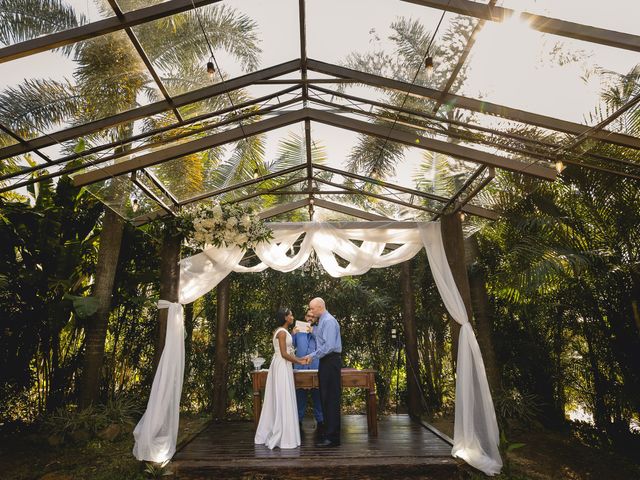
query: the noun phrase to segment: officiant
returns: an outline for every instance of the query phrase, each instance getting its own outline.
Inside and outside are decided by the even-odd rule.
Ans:
[[[311,395],[313,406],[313,412],[316,423],[316,430],[320,433],[324,433],[324,425],[319,388],[308,389],[298,388],[296,392],[299,422],[300,428],[302,431],[302,423],[306,410],[309,394]],[[316,350],[316,340],[311,334],[309,330],[302,330],[296,326],[293,330],[293,345],[296,349],[296,355],[300,358],[304,357]],[[319,366],[319,359],[317,358],[310,363],[305,365],[296,364],[292,367],[296,370],[304,369],[311,370],[317,370]],[[310,309],[305,314],[304,321],[312,325],[316,324],[317,320],[313,315]]]

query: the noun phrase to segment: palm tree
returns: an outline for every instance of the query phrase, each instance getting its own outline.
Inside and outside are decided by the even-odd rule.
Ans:
[[[27,138],[63,123],[76,125],[134,108],[143,94],[153,101],[160,97],[143,65],[124,32],[116,32],[64,48],[62,54],[73,56],[76,66],[71,79],[65,81],[29,80],[16,87],[9,88],[0,95],[0,122]],[[189,75],[210,56],[194,10],[143,25],[136,29],[136,34],[152,62],[162,68],[166,74],[165,83],[173,92],[206,85],[207,79],[203,68],[200,77],[194,78]],[[93,293],[100,307],[86,327],[86,347],[80,403],[86,405],[98,400],[104,345],[110,310],[110,304],[124,224],[122,218],[110,209],[105,209]],[[85,23],[86,19],[58,0],[10,0],[3,3],[0,14],[4,20],[0,29],[0,39],[6,43],[27,39],[49,32],[51,23],[63,29]],[[212,48],[226,50],[246,69],[256,68],[260,51],[253,21],[231,8],[212,6],[199,9],[200,20],[210,36]],[[86,137],[86,145],[103,140],[125,140],[133,131],[133,124],[129,123]],[[148,1],[135,0],[121,5],[126,11],[149,5]],[[107,17],[113,15],[108,4],[103,3],[99,6]],[[203,109],[217,100],[200,104]]]
[[[529,336],[548,335],[558,347],[556,352],[547,352],[558,365],[554,380],[558,385],[555,396],[563,399],[568,390],[572,399],[587,406],[593,413],[596,426],[612,434],[628,431],[629,419],[639,411],[640,377],[635,367],[640,361],[640,320],[637,307],[640,296],[640,277],[637,266],[640,261],[640,186],[636,180],[605,174],[570,165],[556,182],[540,184],[533,191],[529,182],[509,174],[501,175],[490,190],[494,207],[502,213],[503,219],[483,228],[480,241],[484,246],[482,260],[490,274],[490,289],[499,302],[507,302],[515,312],[528,312],[525,324],[530,325]],[[635,68],[626,75],[618,76],[602,94],[603,105],[594,111],[592,121],[599,122],[639,93],[638,80],[640,68]],[[638,160],[637,152],[609,144],[590,144],[593,154]],[[616,121],[621,131],[636,136],[640,133],[640,113],[631,109]],[[549,404],[555,403],[552,398],[543,398]],[[570,339],[564,339],[564,330]]]

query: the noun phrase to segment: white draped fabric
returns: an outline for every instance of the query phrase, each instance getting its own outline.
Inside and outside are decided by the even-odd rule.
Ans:
[[[488,475],[494,475],[500,472],[502,463],[498,448],[499,434],[493,403],[480,350],[473,330],[470,324],[463,300],[456,285],[446,257],[439,223],[419,224],[419,229],[427,254],[433,277],[447,311],[461,326],[458,348],[456,379],[454,441],[452,455],[460,458]]]
[[[135,440],[133,454],[139,460],[144,460],[162,463],[172,458],[176,449],[179,420],[179,408],[183,382],[185,358],[184,337],[183,308],[181,304],[160,300],[158,304],[158,309],[168,308],[167,328],[164,348],[154,378],[150,395],[145,413],[135,428],[133,433]]]
[[[180,277],[179,300],[182,305],[192,302],[212,289],[231,272],[258,272],[270,268],[285,272],[293,271],[303,265],[314,250],[326,272],[334,277],[364,274],[371,268],[382,268],[409,260],[425,247],[437,287],[450,314],[462,327],[459,341],[457,365],[455,426],[453,454],[489,475],[499,473],[502,464],[498,449],[498,428],[481,354],[463,302],[454,280],[445,255],[439,223],[418,224],[418,229],[396,229],[391,222],[388,227],[353,229],[338,229],[328,224],[318,223],[291,224],[286,228],[275,230],[273,241],[259,245],[254,251],[261,262],[251,268],[240,265],[244,253],[237,247],[225,248],[211,248],[180,262]],[[134,453],[138,459],[161,461],[170,459],[174,452],[184,363],[183,337],[177,331],[171,341],[181,345],[171,346],[167,355],[170,340],[168,331],[164,352],[155,378],[147,411],[136,429],[136,443]],[[398,247],[389,253],[383,253],[387,243]],[[291,254],[293,245],[304,234],[295,254]],[[163,370],[163,359],[176,355]],[[337,262],[336,255],[349,263],[343,267]],[[177,319],[182,333],[181,312]],[[167,438],[169,433],[174,435],[173,439]],[[163,386],[167,390],[158,392]]]

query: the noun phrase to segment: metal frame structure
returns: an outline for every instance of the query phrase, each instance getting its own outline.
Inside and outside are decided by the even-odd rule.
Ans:
[[[474,46],[476,37],[486,22],[503,21],[517,14],[512,9],[495,6],[496,0],[484,4],[467,0],[402,0],[411,3],[479,19],[471,33],[461,55],[441,91],[307,58],[306,0],[298,0],[300,58],[175,96],[170,95],[131,27],[219,2],[223,0],[171,0],[131,12],[122,12],[116,0],[107,0],[114,12],[113,17],[13,45],[0,49],[0,63],[6,62],[118,31],[126,33],[164,98],[160,101],[81,125],[74,126],[27,140],[1,124],[0,130],[18,142],[0,149],[0,160],[32,153],[38,155],[45,162],[0,176],[0,193],[58,176],[84,170],[74,176],[74,185],[81,186],[124,175],[160,208],[156,213],[140,216],[132,221],[137,225],[164,215],[172,215],[183,206],[234,191],[245,193],[231,202],[240,202],[264,195],[305,195],[305,199],[278,206],[261,214],[267,218],[300,208],[324,208],[368,221],[389,220],[381,216],[317,197],[321,195],[361,195],[432,214],[434,219],[446,212],[459,211],[492,219],[498,218],[495,212],[467,203],[494,178],[496,168],[545,180],[554,180],[557,174],[553,164],[559,159],[568,164],[640,180],[640,165],[629,160],[586,153],[572,154],[584,141],[604,142],[640,151],[640,138],[605,130],[606,126],[627,110],[640,104],[640,95],[593,127],[449,93]],[[435,152],[479,165],[459,190],[447,198],[315,163],[312,158],[312,126],[315,122],[375,137],[413,148]],[[306,163],[182,200],[178,199],[148,167],[297,123],[304,126]],[[176,120],[169,125],[136,134],[124,141],[112,142],[53,160],[39,150],[122,124],[171,111]],[[640,36],[603,29],[522,12],[520,18],[538,31],[632,51],[640,51]],[[565,143],[542,141],[457,120],[438,113],[443,106],[478,112],[568,135],[570,140]],[[187,119],[182,118],[179,108],[252,86],[251,85],[291,85],[277,92]],[[347,94],[330,85],[352,83],[430,100],[434,103],[428,112]],[[361,189],[320,177],[321,172],[337,175],[369,187]],[[249,193],[243,190],[277,178],[284,183]],[[483,145],[512,153],[514,157],[501,156],[474,146]],[[505,146],[498,139],[520,141],[520,146]],[[91,156],[118,147],[113,154],[96,158]],[[330,78],[310,78],[310,71]],[[313,185],[321,184],[336,190],[321,190]],[[299,184],[305,185],[299,190],[285,190]],[[81,162],[63,169],[72,160]],[[280,78],[295,73],[298,78]],[[302,171],[305,177],[290,177]],[[402,194],[411,196],[411,201],[401,198]],[[40,174],[25,180],[24,175]]]

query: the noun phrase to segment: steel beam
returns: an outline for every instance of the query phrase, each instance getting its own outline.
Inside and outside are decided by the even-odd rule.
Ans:
[[[640,52],[640,36],[591,26],[525,12],[520,13],[509,8],[493,6],[467,0],[403,0],[403,1],[431,8],[438,9],[493,22],[503,22],[517,16],[532,29],[542,32],[622,49]]]
[[[158,164],[242,139],[289,125],[304,120],[307,114],[305,109],[295,111],[285,113],[275,117],[239,127],[234,128],[194,140],[189,142],[168,147],[164,149],[141,155],[129,160],[74,176],[74,185],[82,186],[126,173]]]
[[[42,148],[89,134],[123,123],[158,114],[176,107],[180,107],[252,85],[258,79],[266,79],[290,73],[299,69],[299,61],[295,60],[245,75],[173,97],[173,105],[164,100],[140,107],[95,121],[69,128],[30,140],[28,149],[22,145],[14,145],[0,149],[0,159],[6,158],[25,153],[36,148]]]
[[[417,196],[421,198],[437,201],[443,203],[448,202],[448,198],[409,188],[374,179],[350,172],[323,165],[314,164],[314,168],[318,170],[325,171],[343,176],[349,178],[359,180],[393,190]],[[499,216],[494,212],[485,208],[471,205],[465,205],[462,210],[467,213],[494,220]]]
[[[558,174],[555,169],[532,163],[527,163],[517,160],[499,156],[460,145],[417,135],[413,133],[390,128],[318,110],[309,109],[309,115],[311,120],[364,134],[386,139],[402,144],[451,156],[458,159],[487,165],[537,177],[547,180],[554,180]]]
[[[413,96],[423,97],[445,102],[452,107],[462,108],[486,114],[496,115],[508,119],[574,135],[581,135],[588,131],[591,127],[509,107],[449,93],[444,95],[442,91],[387,78],[311,59],[308,59],[308,68],[313,71],[343,78],[351,78],[371,86],[403,92]],[[589,137],[602,141],[640,150],[640,138],[603,130],[591,133]]]
[[[257,215],[262,220],[276,216],[285,213],[299,209],[309,205],[309,198],[305,198],[300,200],[289,203],[276,206],[270,209],[264,211]]]
[[[237,184],[231,185],[184,200],[179,204],[182,206],[198,201],[225,193],[234,190],[259,183],[274,178],[301,170],[305,168],[307,164],[302,164],[295,166],[268,174],[255,179],[248,180]]]
[[[188,126],[198,122],[271,100],[285,94],[290,93],[298,89],[298,87],[291,87],[281,91],[238,104],[233,107],[227,107],[222,109],[192,117],[181,123],[173,124],[148,131],[130,137],[123,141],[116,141],[100,145],[87,149],[80,153],[76,153],[63,157],[51,161],[51,165],[56,165],[74,160],[89,155],[114,148],[119,147],[163,133]],[[119,154],[114,154],[106,157],[102,157],[96,162],[88,162],[79,167],[82,168],[107,161],[142,149],[164,144],[184,137],[186,133],[191,134],[195,134],[201,131],[205,131],[209,127],[213,128],[220,126],[220,121],[215,124],[193,129],[188,132],[184,132],[175,136],[155,142],[151,142],[138,147],[132,148],[126,152]],[[38,165],[38,166],[27,168],[19,173],[12,173],[0,175],[0,180],[11,178],[42,169],[47,167],[47,165]],[[289,103],[286,101],[278,104],[276,108],[279,108]],[[268,111],[268,106],[254,113],[259,113]],[[295,101],[299,101],[299,96]]]
[[[551,168],[535,164],[529,164],[454,144],[416,135],[412,133],[385,128],[380,126],[322,111],[307,108],[285,113],[278,116],[238,128],[234,128],[189,142],[139,156],[130,160],[78,175],[74,179],[75,185],[82,186],[177,158],[235,141],[243,138],[286,126],[307,119],[357,132],[388,139],[395,142],[452,156],[459,159],[488,165],[549,180],[555,179],[557,172]]]
[[[77,27],[22,42],[0,49],[0,63],[24,57],[45,51],[61,47],[138,25],[177,14],[199,7],[219,2],[222,0],[170,0],[123,14],[122,19],[116,16]]]
[[[165,99],[172,107],[173,112],[176,118],[181,123],[183,119],[180,113],[173,103],[173,101],[156,71],[152,63],[148,57],[134,32],[131,27],[126,27],[125,31],[137,52]],[[116,0],[107,0],[117,17],[122,21],[124,20],[124,14]]]
[[[370,221],[393,220],[384,216],[367,212],[361,209],[354,208],[322,199],[313,199],[313,204],[318,207],[323,208],[347,215],[348,215]]]

